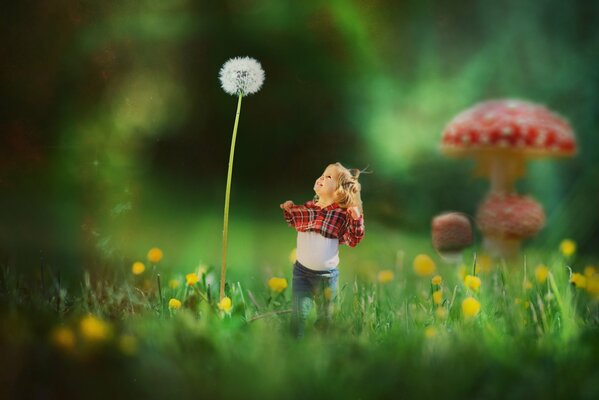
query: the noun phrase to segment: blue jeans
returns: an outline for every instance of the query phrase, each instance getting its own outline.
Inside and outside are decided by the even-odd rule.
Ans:
[[[304,334],[305,322],[312,307],[313,300],[317,305],[317,318],[315,326],[322,330],[327,330],[330,324],[332,313],[332,307],[336,298],[337,293],[339,270],[335,268],[329,270],[321,271],[313,270],[306,267],[296,261],[294,265],[292,287],[292,304],[291,327],[292,334],[296,337],[301,338]]]

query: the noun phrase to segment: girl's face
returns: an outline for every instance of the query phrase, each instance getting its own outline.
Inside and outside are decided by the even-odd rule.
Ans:
[[[333,199],[334,194],[337,188],[338,176],[338,172],[336,167],[332,166],[328,166],[323,173],[315,182],[314,189],[317,195],[322,199]]]

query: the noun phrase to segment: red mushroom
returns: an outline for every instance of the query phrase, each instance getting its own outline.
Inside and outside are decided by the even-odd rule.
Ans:
[[[476,217],[478,227],[485,237],[483,245],[490,255],[509,258],[517,254],[522,240],[533,236],[544,226],[545,218],[542,206],[532,198],[515,194],[491,193],[480,206]]]
[[[432,221],[432,240],[433,246],[441,256],[448,262],[457,263],[461,262],[463,250],[472,244],[472,230],[469,218],[464,214],[456,212],[447,212],[434,217]]]
[[[526,158],[555,157],[565,157],[573,155],[576,151],[576,141],[570,125],[561,117],[553,113],[543,106],[519,100],[493,100],[480,103],[456,116],[443,130],[441,150],[447,155],[461,157],[474,157],[477,162],[477,174],[489,178],[491,182],[491,192],[512,192],[514,181],[524,174]]]

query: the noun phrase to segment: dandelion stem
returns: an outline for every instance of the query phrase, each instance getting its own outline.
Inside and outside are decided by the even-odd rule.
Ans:
[[[160,315],[162,315],[164,306],[163,303],[163,298],[162,294],[161,285],[160,275],[158,272],[157,277],[157,282],[159,294],[160,304]]]
[[[234,126],[231,145],[226,189],[224,213],[223,242],[222,263],[221,270],[220,293],[220,300],[223,300],[225,288],[226,266],[227,246],[228,222],[228,218],[230,197],[230,191],[234,156],[236,137],[243,93],[239,94],[237,109]]]

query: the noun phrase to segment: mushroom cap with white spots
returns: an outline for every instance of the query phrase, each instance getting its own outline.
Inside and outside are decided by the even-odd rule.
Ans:
[[[479,103],[457,115],[445,128],[442,135],[441,149],[444,154],[458,156],[465,156],[488,152],[500,151],[518,153],[524,156],[533,157],[553,156],[557,157],[572,156],[577,150],[576,140],[571,127],[565,119],[540,105],[520,100],[509,99],[505,100],[492,100]]]
[[[545,222],[545,215],[542,206],[532,198],[527,196],[522,196],[515,193],[494,193],[487,196],[479,208],[477,213],[476,220],[478,227],[483,234],[488,237],[497,237],[507,239],[525,239],[533,236],[541,230]]]

